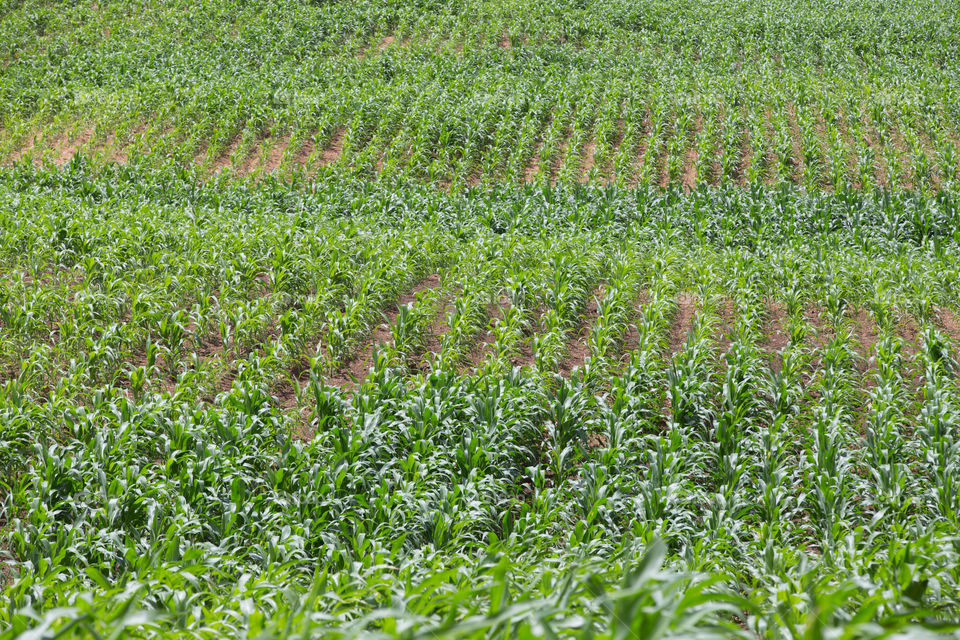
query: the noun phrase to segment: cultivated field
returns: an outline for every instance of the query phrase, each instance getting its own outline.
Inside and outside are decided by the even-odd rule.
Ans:
[[[957,2],[734,0],[697,3],[660,0],[433,1],[426,0],[206,2],[50,2],[5,0],[0,31],[2,122],[0,157],[62,163],[78,149],[97,160],[195,167],[202,176],[223,172],[232,176],[352,173],[368,178],[404,176],[451,186],[561,182],[667,185],[795,183],[813,189],[905,187],[928,191],[956,179],[960,168],[960,40]]]
[[[960,6],[955,3],[617,0],[292,2],[267,0],[179,3],[0,0],[0,451],[0,638],[623,638],[696,637],[831,638],[928,637],[960,630],[960,134]]]

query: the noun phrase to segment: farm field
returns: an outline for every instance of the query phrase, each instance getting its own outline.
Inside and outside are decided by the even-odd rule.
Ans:
[[[930,638],[960,634],[960,193],[958,3],[616,0],[291,2],[0,1],[0,638]]]

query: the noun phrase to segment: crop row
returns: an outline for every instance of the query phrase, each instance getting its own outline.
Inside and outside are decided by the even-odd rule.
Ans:
[[[406,113],[403,105],[386,109],[404,114],[394,120],[377,113],[368,120],[326,124],[325,129],[272,127],[261,131],[247,130],[225,145],[203,137],[186,139],[176,120],[116,130],[71,120],[53,124],[22,142],[20,148],[7,154],[8,161],[67,163],[78,151],[98,162],[137,162],[162,166],[171,159],[204,175],[224,173],[237,177],[277,174],[282,176],[348,173],[371,177],[419,177],[439,183],[469,186],[494,183],[551,182],[695,187],[699,185],[795,183],[813,189],[859,188],[906,188],[930,192],[956,180],[960,172],[960,143],[951,133],[953,125],[936,117],[919,119],[915,114],[859,111],[838,118],[814,106],[799,108],[791,102],[755,112],[723,105],[692,109],[651,103],[632,105],[622,101],[627,88],[616,95],[605,95],[595,107],[545,105],[532,115],[490,114],[490,121],[450,123],[447,131],[432,129],[417,111]],[[476,128],[493,132],[476,148],[453,143]]]
[[[372,632],[410,623],[423,634],[485,635],[504,605],[512,625],[564,625],[573,611],[600,636],[647,622],[647,613],[608,615],[594,598],[650,598],[675,632],[703,622],[736,634],[735,616],[754,633],[809,624],[808,612],[819,611],[822,626],[853,624],[856,611],[872,611],[861,620],[901,626],[922,606],[929,622],[952,619],[960,603],[954,535],[958,521],[958,266],[951,197],[727,189],[683,195],[655,190],[536,189],[443,194],[426,186],[398,191],[360,181],[301,188],[269,180],[258,185],[203,185],[172,175],[116,167],[101,173],[79,162],[55,173],[22,166],[0,173],[1,461],[6,479],[1,510],[7,606],[0,613],[0,632],[15,634],[40,623],[38,611],[54,629],[111,632],[129,611],[163,612],[137,628],[143,636],[186,630],[222,635],[250,625],[281,637],[287,620],[318,633]],[[716,575],[706,599],[721,606],[703,621],[684,614],[698,582],[639,572],[656,537],[669,566]],[[393,623],[372,623],[364,615],[386,607]],[[476,585],[452,601],[437,600],[439,593],[462,590],[465,581]],[[543,586],[570,580],[565,597]]]
[[[360,176],[406,177],[446,185],[537,181],[664,185],[795,183],[809,188],[880,187],[935,190],[956,179],[960,164],[960,120],[952,3],[924,3],[867,9],[856,3],[804,5],[802,19],[779,14],[801,9],[791,2],[752,2],[709,16],[703,7],[654,2],[644,12],[617,2],[551,2],[534,8],[501,2],[470,2],[416,8],[402,3],[257,3],[247,6],[205,2],[184,11],[171,3],[141,11],[135,20],[124,2],[108,8],[76,5],[58,14],[32,1],[3,12],[0,28],[10,44],[0,50],[0,157],[62,163],[80,149],[98,160],[195,167],[203,174],[317,173],[326,167]]]

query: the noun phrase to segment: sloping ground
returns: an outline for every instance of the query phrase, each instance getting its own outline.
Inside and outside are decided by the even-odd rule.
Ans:
[[[658,185],[690,189],[702,184],[801,185],[808,189],[909,189],[934,192],[955,181],[960,173],[956,34],[960,12],[957,0],[869,6],[846,0],[837,3],[755,0],[715,11],[704,4],[652,1],[641,9],[622,2],[553,0],[545,6],[474,0],[440,3],[390,2],[213,2],[136,4],[123,0],[105,5],[77,3],[60,11],[32,0],[3,9],[0,27],[0,162],[64,163],[80,151],[96,162],[132,162],[153,168],[196,167],[201,175],[226,173],[234,177],[343,175],[405,177],[452,188],[501,182],[546,181]]]
[[[755,152],[749,138],[733,152],[737,157],[727,175],[717,168],[710,168],[714,179],[708,180],[701,165],[722,154],[720,149],[705,146],[704,151],[687,135],[697,136],[698,130],[677,136],[672,129],[666,131],[666,138],[651,139],[641,134],[632,141],[640,146],[636,162],[621,160],[620,171],[594,170],[597,144],[588,140],[575,167],[564,169],[568,139],[563,139],[549,172],[552,181],[602,184],[673,186],[687,190],[708,184],[735,182],[745,185],[790,183],[801,186],[812,182],[831,191],[838,184],[857,190],[877,188],[940,190],[956,180],[960,167],[952,147],[958,143],[951,139],[944,139],[941,155],[926,143],[923,152],[924,179],[919,181],[910,168],[919,157],[899,139],[880,144],[868,129],[860,129],[861,139],[846,138],[841,141],[849,150],[845,164],[829,165],[827,174],[812,176],[805,159],[815,157],[827,143],[828,131],[819,129],[806,150],[798,143],[786,143],[780,156],[769,150],[761,168],[750,171]],[[366,148],[351,152],[351,158],[374,156],[381,158],[372,170],[347,159],[340,161],[348,128],[341,125],[326,140],[317,129],[305,129],[267,135],[244,145],[241,136],[235,139],[214,159],[207,153],[211,140],[205,139],[189,143],[202,151],[178,160],[165,143],[171,131],[146,132],[142,125],[130,133],[113,130],[105,134],[95,124],[71,123],[59,134],[40,129],[0,145],[1,164],[9,165],[26,162],[40,167],[47,163],[61,167],[79,154],[97,164],[134,161],[157,168],[172,164],[195,170],[199,176],[224,173],[235,179],[251,177],[257,179],[271,175],[289,179],[298,174],[315,177],[324,167],[336,167],[339,174],[376,176],[383,168],[386,149]],[[469,184],[496,181],[504,169],[489,147],[481,152]],[[542,140],[537,140],[525,153],[531,159],[518,178],[529,183],[539,181]],[[645,151],[652,142],[660,146],[663,155],[657,161],[660,169],[653,173],[640,171]],[[894,182],[880,159],[897,155],[896,166],[902,167]],[[641,128],[620,118],[610,136],[622,141],[628,127]],[[859,146],[871,150],[861,167],[854,157]],[[439,174],[439,184],[448,184],[456,170]],[[767,130],[771,139],[788,137],[792,132]],[[619,159],[618,145],[610,150],[611,160]],[[393,160],[409,166],[410,155]],[[445,151],[439,146],[433,153],[441,154]]]
[[[0,630],[14,634],[37,625],[25,608],[50,613],[50,628],[80,636],[121,629],[115,609],[161,614],[137,633],[164,636],[195,629],[233,635],[249,599],[278,636],[289,621],[323,636],[370,632],[369,612],[429,634],[481,637],[500,625],[553,624],[582,607],[599,636],[638,632],[649,614],[607,614],[599,603],[659,602],[655,613],[678,633],[691,623],[704,633],[766,635],[770,624],[839,627],[863,610],[864,634],[957,618],[955,477],[957,312],[956,210],[948,196],[811,194],[789,189],[721,190],[680,195],[648,190],[510,188],[454,194],[346,180],[294,187],[196,183],[182,176],[116,167],[100,173],[76,162],[59,171],[0,170],[0,323],[0,462],[9,481],[1,521],[7,606],[0,614]],[[712,612],[691,618],[684,602],[704,597],[701,582],[677,574],[689,563],[710,568]],[[537,604],[485,614],[509,581],[513,600]],[[203,596],[206,606],[175,617],[177,598]],[[569,581],[567,596],[542,589],[552,580]],[[82,590],[86,605],[53,610]],[[666,573],[628,573],[663,561]],[[834,617],[811,617],[828,600]]]
[[[960,612],[958,557],[960,278],[958,0],[899,3],[779,0],[697,3],[603,0],[467,0],[71,2],[0,2],[0,638],[369,638],[925,637],[955,631]]]

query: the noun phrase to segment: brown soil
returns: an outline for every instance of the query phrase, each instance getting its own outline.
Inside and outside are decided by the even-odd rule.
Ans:
[[[118,144],[112,133],[108,138],[108,147],[110,150],[108,160],[120,164],[126,164],[128,159],[126,147],[121,144]]]
[[[603,297],[603,290],[600,286],[591,295],[584,315],[579,325],[571,337],[567,341],[565,358],[559,363],[559,372],[565,377],[569,377],[574,367],[582,367],[590,355],[590,351],[587,345],[587,341],[591,329],[596,323],[598,316],[593,299]]]
[[[632,169],[632,174],[629,179],[628,183],[631,188],[636,187],[638,183],[640,170],[643,165],[647,147],[649,143],[650,122],[649,117],[649,112],[646,112],[642,120],[640,130],[638,134],[638,139],[635,165]]]
[[[589,349],[584,341],[585,336],[582,330],[567,342],[566,356],[559,365],[559,373],[565,377],[569,378],[574,368],[582,368],[590,354]]]
[[[695,124],[691,133],[691,138],[689,146],[686,152],[681,177],[681,183],[683,191],[688,193],[694,189],[697,183],[699,152],[696,143],[696,137],[702,129],[702,123],[703,119],[702,114],[698,114]]]
[[[805,311],[804,316],[808,323],[814,327],[814,335],[811,336],[811,344],[816,348],[820,349],[826,346],[835,335],[833,328],[825,317],[827,311],[815,303],[808,306]]]
[[[297,416],[300,418],[296,420],[291,434],[292,439],[306,443],[312,441],[315,436],[312,426],[301,416]]]
[[[616,122],[614,134],[611,144],[610,158],[602,169],[603,176],[606,177],[608,182],[613,182],[616,178],[613,171],[613,161],[622,146],[626,131],[625,130],[626,126],[624,118],[619,118]]]
[[[4,542],[3,545],[0,549],[0,590],[13,583],[17,576],[15,570],[8,564],[4,561],[6,556],[11,553]],[[2,524],[6,527],[6,522]]]
[[[770,110],[766,108],[764,121],[763,125],[766,142],[766,152],[763,158],[766,174],[764,181],[768,186],[776,183],[778,174],[779,158],[775,150],[775,133],[772,120],[772,115]]]
[[[81,150],[92,138],[96,127],[90,126],[74,138],[71,139],[69,133],[65,132],[61,133],[54,142],[50,145],[53,156],[53,161],[57,166],[61,166],[69,162],[79,150]]]
[[[725,299],[719,310],[719,314],[721,321],[720,325],[717,329],[717,340],[720,354],[726,353],[729,349],[732,343],[731,336],[736,329],[739,316],[736,304],[732,299]]]
[[[721,183],[723,175],[723,167],[721,161],[723,154],[723,149],[725,130],[725,111],[722,104],[714,117],[716,122],[716,130],[714,134],[716,143],[714,150],[715,156],[709,160],[710,164],[710,178],[709,183],[714,186],[718,186]]]
[[[36,143],[36,134],[28,135],[26,137],[19,147],[13,152],[9,158],[9,163],[14,163],[18,162],[33,149]]]
[[[895,330],[897,335],[903,340],[903,353],[905,360],[905,366],[904,377],[907,387],[918,402],[922,401],[924,382],[924,370],[915,360],[920,351],[920,327],[912,317],[905,315],[898,319]]]
[[[474,371],[478,370],[487,358],[489,354],[493,353],[496,340],[493,329],[497,324],[503,321],[502,308],[496,304],[492,303],[487,306],[488,323],[486,326],[486,330],[482,333],[474,347],[467,356]]]
[[[374,362],[374,348],[389,343],[392,335],[391,329],[398,312],[394,309],[384,313],[384,321],[375,327],[369,339],[361,352],[349,362],[341,373],[348,372],[350,379],[361,380],[367,376]]]
[[[873,151],[874,159],[874,175],[877,185],[884,189],[888,186],[888,176],[886,164],[882,152],[882,146],[879,141],[876,129],[872,118],[864,114],[862,117],[864,125],[865,137],[868,147]]]
[[[226,150],[214,161],[212,169],[213,173],[218,173],[224,170],[231,165],[231,158],[235,155],[240,144],[240,138],[239,136],[233,140]]]
[[[960,319],[952,310],[945,308],[940,308],[935,316],[938,320],[939,328],[948,335],[952,342],[955,349],[960,346]]]
[[[244,176],[251,174],[260,163],[263,155],[263,149],[262,140],[257,140],[248,151],[246,156],[240,166],[237,175]]]
[[[688,338],[692,327],[694,318],[699,307],[699,304],[696,298],[689,294],[684,293],[678,296],[677,307],[677,311],[670,328],[669,343],[668,347],[669,351],[667,355],[671,357],[679,352]]]
[[[510,40],[509,33],[504,32],[501,36],[498,42],[498,46],[503,49],[512,49],[512,45]]]
[[[737,182],[742,185],[746,184],[749,169],[753,161],[753,153],[752,142],[750,136],[749,128],[745,125],[742,131],[741,152],[740,162],[737,171]],[[743,112],[746,113],[746,108]]]
[[[539,171],[540,151],[542,144],[542,136],[534,146],[531,156],[524,170],[524,182],[532,182],[538,173]]]
[[[631,352],[637,348],[640,335],[637,325],[638,318],[642,315],[640,310],[649,304],[649,290],[645,289],[639,292],[637,299],[633,306],[628,325],[623,335],[623,346],[621,359],[624,363],[629,360]]]
[[[796,184],[800,184],[802,177],[806,170],[805,160],[802,149],[802,135],[797,118],[796,109],[795,105],[790,101],[786,106],[787,123],[790,130],[791,142],[791,154],[790,163],[793,169],[791,179]]]
[[[856,338],[856,349],[863,361],[860,364],[860,373],[863,374],[869,369],[869,361],[873,354],[874,350],[874,345],[878,342],[878,337],[874,321],[870,313],[861,307],[852,312],[851,317],[853,322],[854,334]]]
[[[276,141],[267,153],[266,157],[262,166],[264,173],[273,173],[277,171],[281,163],[290,142],[290,136],[288,135]]]
[[[342,153],[343,145],[343,141],[346,131],[346,127],[340,127],[333,135],[322,154],[320,166],[326,166],[336,161]]]
[[[609,443],[609,436],[605,433],[592,433],[587,435],[587,447],[591,449],[604,449]]]
[[[513,357],[513,365],[521,367],[533,367],[535,364],[535,360],[531,344],[529,340],[524,340],[519,347],[519,354]]]
[[[895,122],[891,122],[889,131],[890,135],[890,140],[897,152],[900,158],[900,162],[903,172],[901,179],[901,186],[905,189],[912,189],[915,184],[915,176],[908,146],[899,129]]]
[[[548,130],[554,116],[551,112],[540,129],[540,134],[531,153],[531,156],[524,170],[524,182],[532,182],[540,170],[540,156],[542,148],[544,133]]]
[[[917,136],[923,151],[927,159],[927,163],[929,168],[930,184],[935,191],[939,191],[941,187],[942,177],[937,155],[929,136],[923,130],[917,129]]]
[[[430,366],[430,355],[440,353],[442,346],[442,337],[449,332],[449,326],[446,321],[448,314],[452,312],[454,308],[452,300],[448,300],[443,303],[442,309],[435,319],[432,325],[420,356],[413,364],[413,368],[423,372],[428,371]]]
[[[440,280],[438,274],[433,274],[423,280],[396,301],[396,305],[384,310],[385,320],[374,328],[367,342],[363,345],[358,354],[336,370],[323,377],[325,384],[340,388],[349,399],[369,373],[374,361],[374,346],[389,343],[391,336],[391,329],[398,314],[398,306],[416,301],[416,294],[424,289],[438,286]],[[296,394],[292,381],[296,380],[301,386],[309,381],[311,373],[306,361],[301,361],[288,371],[289,379],[282,381],[273,391],[283,409],[291,409],[297,407]],[[301,429],[299,436],[308,440],[313,436],[309,429],[298,417],[298,426],[294,429]]]
[[[556,184],[556,179],[560,171],[572,133],[572,123],[571,126],[566,129],[564,136],[557,150],[554,158],[552,158],[549,176],[551,185]]]
[[[595,158],[596,142],[592,137],[585,145],[581,162],[580,174],[581,176],[580,181],[585,183],[588,179],[588,175],[595,165]]]
[[[480,169],[477,167],[470,171],[465,180],[467,187],[472,189],[476,187],[480,184],[482,176]]]
[[[312,136],[304,139],[293,161],[295,167],[305,167],[308,163],[315,149],[315,143]]]
[[[819,151],[819,156],[825,160],[827,157],[826,149],[828,144],[827,128],[822,113],[818,111],[816,115],[816,119],[814,125],[815,136],[818,141]],[[821,187],[829,191],[833,191],[833,185],[829,175],[825,173],[821,178]]]
[[[787,318],[786,307],[780,301],[770,300],[766,304],[766,316],[763,326],[763,339],[761,346],[770,356],[770,367],[779,372],[782,366],[782,357],[780,352],[790,344],[790,337],[787,327]]]
[[[674,132],[673,127],[669,123],[674,116],[670,116],[664,125],[663,130],[663,137],[657,159],[657,172],[656,183],[662,190],[668,186],[670,177],[669,172],[669,143]]]
[[[206,140],[202,140],[198,146],[196,151],[193,155],[193,165],[201,165],[205,162],[207,153],[209,146],[209,142]],[[113,136],[109,136],[107,143],[107,147],[111,145],[113,140]]]
[[[838,128],[845,147],[847,158],[847,166],[848,176],[853,176],[850,180],[853,188],[859,190],[862,188],[858,174],[858,158],[856,157],[854,141],[848,127],[846,113],[841,109],[838,115]]]
[[[903,340],[903,344],[904,353],[911,359],[915,357],[920,351],[920,328],[915,319],[908,315],[904,315],[896,322],[896,334]]]
[[[640,337],[640,333],[636,326],[636,322],[631,321],[624,332],[623,345],[623,352],[621,356],[621,361],[625,362],[629,360],[631,352],[635,350],[637,346]]]
[[[417,301],[417,294],[426,289],[438,288],[440,281],[440,274],[431,274],[412,288],[398,299],[395,304],[384,310],[384,321],[375,327],[370,339],[358,355],[347,364],[346,371],[350,377],[360,380],[366,377],[374,363],[374,347],[390,342],[392,335],[392,328],[399,313],[399,307]]]
[[[391,35],[392,36],[387,36],[381,40],[377,47],[377,49],[381,51],[385,49],[395,41],[395,37]]]

